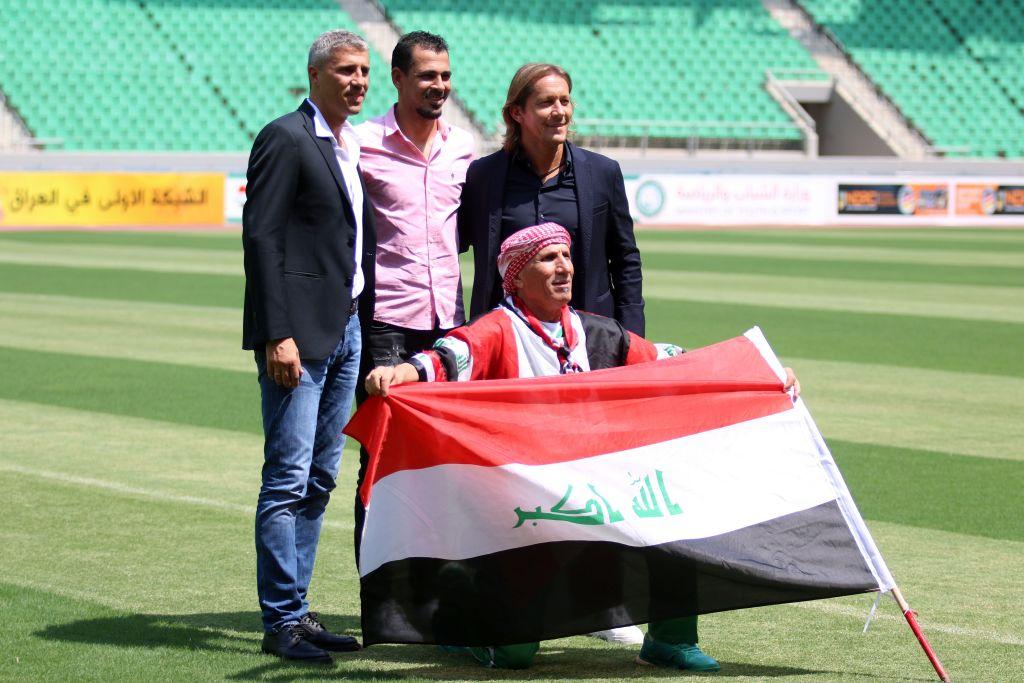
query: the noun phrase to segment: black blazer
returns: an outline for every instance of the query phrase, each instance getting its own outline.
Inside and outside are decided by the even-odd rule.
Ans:
[[[571,305],[578,309],[616,319],[629,330],[643,337],[645,326],[640,253],[636,244],[621,171],[618,163],[602,155],[582,149],[570,143],[568,147],[573,164],[579,214],[579,232],[573,245],[574,281]],[[502,296],[501,281],[497,269],[505,182],[511,158],[504,150],[499,151],[472,162],[468,169],[458,216],[458,223],[461,252],[473,247],[475,271],[470,312],[473,317],[488,311],[498,304]]]
[[[246,200],[243,210],[243,243],[246,280],[243,329],[243,349],[255,349],[269,341],[293,336],[302,358],[325,359],[340,342],[348,321],[355,264],[355,217],[330,140],[316,137],[313,121],[314,109],[305,101],[298,110],[269,123],[256,137],[248,163]],[[365,284],[358,301],[359,317],[367,326],[373,315],[376,238],[371,205],[364,186],[362,262]]]

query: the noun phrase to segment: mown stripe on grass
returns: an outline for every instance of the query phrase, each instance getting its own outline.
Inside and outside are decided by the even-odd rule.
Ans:
[[[1018,378],[783,356],[795,367],[804,385],[804,394],[827,436],[883,445],[923,448],[1005,459],[1024,459],[1021,420],[1022,380]],[[233,429],[256,430],[255,406],[258,396],[254,372],[242,351],[238,368],[194,367],[152,358],[145,347],[113,347],[107,357],[90,357],[89,353],[108,353],[70,338],[64,341],[63,353],[0,347],[0,358],[21,368],[0,390],[2,396],[53,405]],[[187,338],[179,338],[183,346],[190,346]],[[240,427],[243,415],[249,428]]]
[[[877,620],[865,635],[860,631],[875,594],[857,596],[852,604],[860,609],[861,619],[814,608],[799,609],[789,605],[720,613],[700,618],[700,637],[703,646],[722,663],[722,675],[743,680],[772,681],[827,681],[831,683],[855,683],[863,680],[928,682],[936,680],[933,670],[905,622]],[[923,610],[920,619],[925,632],[955,681],[1015,680],[1018,658],[1014,646],[1002,642],[931,630],[930,625],[965,626],[969,619],[978,632],[987,631],[1001,635],[1014,633],[1011,623],[1006,627],[980,622],[981,615],[971,612],[969,616],[946,609],[940,613]],[[919,586],[908,582],[901,586],[917,610]],[[956,598],[978,590],[975,586],[955,586]],[[886,599],[883,609],[895,611],[895,602]]]
[[[1024,458],[1024,426],[1016,417],[1024,413],[1024,379],[833,361],[790,358],[803,381],[805,397],[812,405],[826,435],[881,444],[941,450],[988,457]],[[0,340],[0,346],[36,351],[63,352],[75,355],[137,360],[252,373],[254,366],[251,353],[238,350],[236,310],[138,303],[56,297],[0,294],[0,327],[8,332]],[[950,423],[959,427],[950,434]]]
[[[259,649],[261,630],[258,615],[249,608],[228,612],[212,605],[214,596],[203,605],[182,605],[170,613],[160,614],[143,609],[137,598],[135,605],[115,596],[101,596],[58,581],[27,580],[0,582],[0,604],[4,605],[8,635],[0,643],[8,656],[0,664],[0,678],[6,681],[90,680],[95,681],[194,681],[227,680],[268,666]]]
[[[802,384],[802,395],[826,438],[1018,461],[1024,460],[1024,384],[1021,378],[819,360],[792,358],[787,361],[793,366]]]
[[[86,477],[38,468],[12,464],[0,460],[0,471],[48,481],[61,485],[106,491],[113,494],[216,509],[252,515],[254,511],[252,506],[248,506],[226,502],[220,500],[189,495],[179,495],[162,492],[93,477]]]
[[[829,229],[823,230],[802,228],[747,230],[680,230],[674,231],[648,230],[641,228],[636,231],[639,241],[666,242],[679,241],[790,244],[803,244],[813,246],[833,246],[847,244],[888,248],[904,248],[966,251],[1024,251],[1024,229],[973,229],[968,231],[943,229],[925,229],[918,231],[902,229]]]
[[[914,449],[890,447],[833,439],[828,443],[864,518],[1015,541],[1024,541],[1024,517],[1020,510],[1020,498],[1024,485],[1024,462],[974,457]]]
[[[710,272],[732,274],[786,276],[900,283],[908,282],[1016,287],[1024,287],[1024,272],[1021,268],[880,263],[849,261],[808,261],[722,255],[661,254],[648,251],[641,247],[644,273],[651,270],[658,271],[706,273]]]
[[[215,500],[229,507],[252,511],[259,486],[263,449],[262,434],[204,427],[95,411],[79,410],[25,401],[0,400],[0,433],[4,433],[4,448],[0,465],[45,478],[50,473],[83,485],[95,479],[95,486],[144,491],[169,498]]]
[[[203,306],[234,307],[241,311],[244,294],[244,276],[238,275],[187,274],[133,270],[80,268],[36,265],[0,264],[0,291],[16,293],[55,295],[136,301],[159,302]]]
[[[789,358],[803,381],[805,398],[810,402],[827,436],[880,444],[942,450],[964,454],[1024,460],[1024,424],[1017,417],[1024,413],[1024,380],[1019,378],[895,367],[885,365]],[[24,350],[153,362],[251,373],[255,370],[251,353],[238,349],[237,310],[112,301],[45,296],[0,294],[0,328],[5,330],[0,346]]]
[[[218,230],[212,231],[201,230],[157,231],[136,230],[132,231],[109,230],[14,232],[0,233],[0,249],[6,242],[18,242],[26,244],[53,245],[94,245],[185,248],[207,250],[211,249],[240,252],[242,248],[241,228],[229,231]]]
[[[888,448],[831,439],[834,456],[865,518],[986,537],[1024,542],[1024,520],[1020,516],[1017,501],[1024,482],[1024,463],[983,459],[920,450]],[[69,486],[103,490],[115,494],[247,513],[252,513],[251,505],[218,498],[215,484],[220,473],[212,462],[189,471],[198,490],[208,489],[212,497],[160,490],[161,484],[180,491],[180,478],[167,482],[154,471],[154,465],[166,467],[173,462],[175,468],[185,468],[172,454],[152,454],[157,457],[143,475],[124,472],[127,464],[142,462],[143,456],[123,439],[127,430],[114,426],[106,433],[73,433],[76,442],[95,437],[97,446],[106,448],[105,457],[120,460],[111,468],[95,462],[92,468],[113,477],[134,480],[144,477],[155,481],[151,487],[128,483],[117,479],[83,475],[12,461],[24,459],[28,455],[21,444],[14,445],[17,451],[0,462],[0,471],[42,479]],[[258,490],[258,482],[250,481],[257,470],[254,466],[245,478],[247,493]],[[81,458],[73,456],[72,463],[53,463],[64,469],[80,469],[84,464]],[[224,461],[218,452],[205,450],[188,456],[207,454],[213,461]],[[54,438],[36,440],[35,450],[54,445]],[[184,436],[181,445],[183,449],[195,442]],[[67,449],[56,445],[57,454]],[[117,433],[117,439],[109,438],[112,431]]]
[[[1024,646],[1024,638],[1012,634],[996,632],[989,629],[968,628],[955,624],[944,624],[928,621],[925,629],[928,634],[938,632],[954,636],[994,642],[1007,645]],[[788,606],[846,616],[857,622],[866,623],[868,610],[854,606],[826,600],[799,603],[792,603]],[[905,627],[905,617],[886,602],[879,612],[874,615],[872,621],[888,622],[899,624],[901,629]]]
[[[779,308],[721,303],[686,302],[651,299],[646,306],[647,337],[653,341],[677,343],[687,348],[694,348],[736,336],[754,325],[759,325],[782,360],[795,357],[1020,377],[1024,376],[1024,366],[1021,362],[1020,343],[1024,336],[1024,324],[968,321],[954,319]]]
[[[1024,288],[893,282],[877,282],[849,279],[808,278],[804,277],[682,272],[649,269],[645,271],[644,298],[716,302],[821,310],[912,315],[1022,323],[1024,319]]]
[[[0,250],[0,263],[110,269],[140,270],[154,272],[190,273],[221,275],[242,274],[242,249],[235,252],[214,249],[208,250],[179,248],[166,246],[158,247],[96,245],[30,244],[14,241],[7,241]]]
[[[1019,611],[1013,608],[1019,592],[1015,575],[1005,569],[1016,564],[1024,554],[1022,544],[883,523],[871,523],[877,541],[887,549],[883,554],[913,605],[922,611],[921,619],[927,634],[941,633],[954,638],[1011,645],[1019,644],[1022,622]],[[165,610],[182,617],[171,621],[187,621],[198,605],[166,605],[182,588],[173,584],[174,575],[158,577],[144,594],[136,583],[119,590],[105,581],[103,574],[75,576],[74,582],[45,566],[6,575],[0,587],[15,586],[133,612]],[[710,616],[702,620],[702,631],[709,641],[721,646],[719,631],[730,630],[730,620],[747,621],[748,639],[764,635],[757,622],[764,617],[772,624],[768,631],[783,629],[783,625],[805,624],[812,614],[800,614],[795,608],[838,616],[853,635],[858,633],[873,596],[858,596]],[[884,633],[890,638],[913,640],[894,602],[886,598],[880,606],[871,633]],[[220,582],[244,581],[242,572],[217,576],[205,571],[196,577],[203,587],[213,588]],[[330,598],[333,602],[354,600],[335,587]],[[216,595],[220,610],[232,610],[222,593]],[[215,629],[222,620],[214,619],[200,625]],[[55,544],[50,552],[61,555],[68,551]],[[26,546],[27,538],[16,539],[18,551]],[[231,612],[222,616],[233,620],[242,615]],[[247,630],[243,624],[232,623],[233,630]],[[225,542],[234,548],[238,539],[225,538]],[[195,544],[190,542],[186,552],[193,552]],[[222,551],[217,548],[209,549],[218,556]],[[58,538],[69,531],[58,531]],[[44,501],[48,492],[40,491]],[[910,650],[922,658],[920,651]]]
[[[125,415],[181,424],[259,433],[258,394],[254,378],[243,373],[208,370],[191,371],[180,366],[0,349],[0,364],[18,369],[0,389],[0,397],[117,415]],[[1015,500],[1024,481],[1024,464],[1019,462],[943,454],[926,451],[879,446],[832,439],[841,466],[850,474],[852,490],[869,492],[866,515],[898,522],[1006,538],[1024,538],[1024,519],[1015,513],[1004,520],[1005,510],[1016,510]],[[959,497],[971,505],[951,507],[949,499],[966,480],[982,497]],[[930,506],[910,507],[906,498],[926,498],[936,502]],[[899,474],[878,482],[873,477],[887,468]],[[951,477],[934,476],[945,470]],[[1001,512],[993,513],[990,506],[995,504]]]
[[[805,396],[813,404],[826,435],[880,444],[943,450],[965,454],[1015,459],[1024,457],[1024,427],[1016,417],[1024,412],[1024,382],[1018,378],[886,366],[882,365],[790,358],[803,380]],[[0,295],[0,324],[7,332],[0,345],[12,348],[174,364],[252,373],[252,355],[237,348],[237,327],[235,310],[139,303],[127,307],[124,302],[29,295]],[[950,434],[949,425],[956,423],[959,428]]]
[[[1024,612],[1019,609],[1020,581],[1017,573],[1007,570],[1024,562],[1024,543],[932,529],[927,529],[877,520],[868,520],[868,526],[897,583],[913,606],[920,611],[925,630],[932,621],[976,629],[991,630],[1002,636],[1021,636],[1024,632]],[[850,605],[862,605],[866,618],[868,596],[830,601]],[[908,630],[902,630],[909,641],[914,641]]]
[[[719,255],[743,256],[775,259],[827,261],[831,260],[942,265],[964,265],[1024,268],[1024,252],[995,249],[988,251],[944,251],[916,248],[873,247],[853,245],[819,246],[800,244],[754,244],[743,242],[711,241],[705,242],[689,241],[644,242],[643,251],[660,254]]]
[[[229,586],[223,576],[237,580],[251,572],[253,565],[252,519],[221,509],[114,493],[110,490],[58,484],[54,481],[10,472],[0,472],[0,481],[8,495],[0,537],[6,549],[4,563],[5,579],[66,583],[107,596],[119,591],[136,604],[168,609],[223,604],[226,595],[252,594],[252,579],[238,586]],[[210,592],[224,589],[224,595]]]
[[[144,360],[229,370],[254,371],[253,353],[241,350],[241,313],[239,309],[97,299],[44,295],[0,293],[0,329],[4,330],[0,345],[10,347],[43,351],[76,353],[81,355]]]
[[[0,400],[0,433],[5,434],[0,466],[27,475],[63,481],[69,484],[108,489],[113,491],[235,510],[244,510],[252,514],[259,485],[263,450],[263,437],[258,434],[169,423],[164,421],[65,408],[20,401]],[[350,458],[359,459],[355,441],[347,440],[343,462]]]
[[[265,655],[259,650],[262,631],[252,577],[232,566],[230,574],[221,574],[208,582],[203,567],[196,568],[195,576],[174,573],[175,566],[168,573],[182,581],[199,580],[199,585],[183,585],[181,603],[154,607],[156,600],[164,597],[145,594],[134,586],[126,587],[122,596],[74,588],[59,580],[24,580],[0,582],[0,604],[4,604],[6,633],[0,640],[5,655],[0,662],[0,678],[6,681],[159,681],[168,683],[201,681],[262,680],[319,681],[335,679],[343,669],[346,680],[390,680],[415,677],[424,668],[450,672],[450,666],[441,667],[439,649],[425,646],[382,646],[358,655],[347,655],[337,667],[305,667]],[[358,635],[358,607],[348,598],[344,612],[317,608],[333,631]],[[318,566],[313,590],[318,595],[350,594],[350,586],[334,583],[317,592],[324,570]],[[158,589],[173,596],[173,589],[162,584]],[[206,597],[198,595],[199,589],[210,591]]]
[[[0,347],[0,366],[12,369],[0,385],[0,398],[120,415],[148,418],[173,423],[254,433],[262,433],[259,405],[259,390],[255,371],[250,373],[123,359],[89,357],[64,353],[37,352]]]
[[[171,610],[175,613],[245,609],[259,623],[254,587],[253,516],[224,509],[133,495],[0,470],[0,485],[6,493],[0,506],[5,522],[0,528],[0,541],[5,549],[2,562],[5,580],[32,580],[90,590],[100,596],[122,596],[133,609]],[[357,575],[352,568],[353,553],[351,528],[355,462],[349,465],[328,509],[318,554],[318,563],[310,603],[340,598],[357,611]],[[259,459],[211,475],[211,482],[236,476],[243,470],[259,472]],[[254,488],[250,500],[254,510],[257,492]],[[163,460],[165,467],[174,468],[174,460]]]
[[[103,491],[118,495],[141,499],[220,510],[243,515],[249,518],[253,517],[255,510],[255,504],[242,504],[232,503],[213,498],[207,498],[190,495],[174,494],[125,484],[93,477],[78,476],[39,468],[16,465],[0,461],[0,471],[48,481],[58,485]],[[352,529],[353,525],[330,520],[323,520],[322,525],[340,529]],[[257,484],[252,491],[259,491]],[[173,460],[166,460],[165,466]]]

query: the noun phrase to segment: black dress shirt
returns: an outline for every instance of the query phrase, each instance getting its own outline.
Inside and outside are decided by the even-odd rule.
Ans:
[[[525,155],[517,152],[509,166],[505,185],[502,212],[501,241],[520,229],[547,222],[553,222],[564,226],[575,243],[578,230],[579,214],[575,178],[570,154],[566,148],[563,152],[563,167],[557,175],[543,183]]]

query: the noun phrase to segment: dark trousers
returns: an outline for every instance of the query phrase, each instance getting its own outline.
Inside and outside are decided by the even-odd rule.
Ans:
[[[374,367],[385,366],[395,366],[407,361],[412,355],[431,348],[436,340],[445,335],[451,329],[442,329],[435,317],[435,327],[430,330],[416,330],[374,320],[364,332],[363,341],[362,367],[356,393],[357,404],[361,404],[367,397],[363,380]],[[359,494],[367,468],[369,455],[364,449],[360,447],[360,464],[356,486],[354,543],[357,568],[359,563],[361,539],[365,513]]]

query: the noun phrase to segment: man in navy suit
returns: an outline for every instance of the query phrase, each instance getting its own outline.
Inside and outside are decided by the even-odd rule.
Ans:
[[[475,274],[470,312],[475,317],[494,308],[502,298],[501,281],[494,266],[502,240],[521,229],[550,221],[565,227],[571,235],[575,276],[571,306],[618,320],[629,331],[644,336],[644,310],[640,255],[635,240],[621,170],[614,160],[580,148],[567,141],[572,114],[571,78],[565,70],[553,64],[527,64],[520,68],[512,80],[502,112],[506,127],[504,148],[469,165],[458,218],[461,250],[474,249]]]
[[[329,633],[309,609],[307,598],[323,515],[338,473],[344,440],[341,431],[348,418],[360,366],[361,322],[372,320],[376,239],[371,210],[358,169],[359,146],[347,117],[359,113],[369,84],[369,53],[363,37],[338,29],[322,34],[311,46],[308,59],[309,95],[298,110],[269,123],[254,140],[247,173],[247,199],[243,212],[243,239],[246,280],[242,347],[254,351],[260,387],[265,438],[262,484],[256,510],[257,588],[265,632],[262,651],[290,659],[331,663],[329,651],[346,652],[360,649],[354,638]]]
[[[571,144],[567,139],[573,111],[571,76],[555,64],[533,63],[522,66],[511,80],[502,114],[507,129],[502,149],[469,165],[458,216],[460,249],[473,248],[475,270],[470,312],[474,318],[493,309],[502,299],[501,279],[495,266],[500,246],[506,238],[529,226],[552,223],[565,227],[571,239],[571,259],[575,267],[570,306],[616,320],[627,330],[642,337],[646,333],[640,255],[635,240],[621,170],[615,161]],[[613,643],[642,644],[644,634],[635,627],[623,627],[590,634]]]

